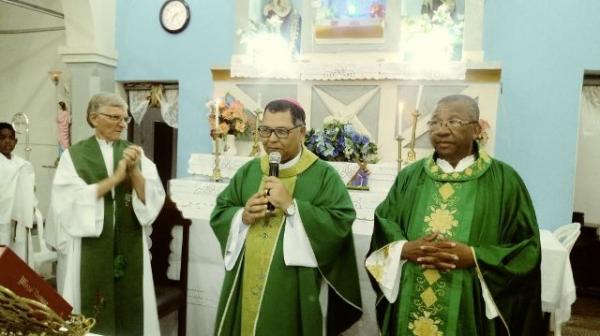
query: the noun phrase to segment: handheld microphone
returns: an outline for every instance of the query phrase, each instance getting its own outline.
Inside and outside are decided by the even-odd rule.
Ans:
[[[279,152],[274,152],[276,151],[269,153],[269,176],[273,176],[278,177],[279,175],[279,165],[281,161],[281,153]],[[274,211],[275,207],[269,202],[267,205],[267,211],[270,212]],[[267,194],[269,194],[269,191],[267,191]]]

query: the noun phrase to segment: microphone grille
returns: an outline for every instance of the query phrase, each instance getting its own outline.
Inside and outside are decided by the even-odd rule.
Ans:
[[[279,164],[281,161],[281,153],[276,151],[274,151],[269,153],[269,163],[275,163]]]

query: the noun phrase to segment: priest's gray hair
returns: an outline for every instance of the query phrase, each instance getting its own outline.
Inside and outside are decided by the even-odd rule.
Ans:
[[[437,106],[459,103],[464,106],[464,111],[468,113],[473,119],[471,119],[475,121],[479,120],[480,111],[479,109],[477,100],[469,96],[460,94],[450,95],[443,98],[437,103]]]
[[[126,113],[128,109],[128,106],[124,99],[115,93],[101,92],[94,95],[90,100],[88,105],[86,119],[88,124],[93,128],[95,128],[91,122],[90,117],[93,114],[98,114],[102,112],[100,110],[106,107],[115,107],[122,108]]]

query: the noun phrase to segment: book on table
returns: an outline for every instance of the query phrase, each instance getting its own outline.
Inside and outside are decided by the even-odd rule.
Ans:
[[[21,259],[9,248],[5,246],[0,246],[0,285],[8,289],[17,295],[26,298],[37,301],[47,306],[63,319],[67,319],[71,314],[73,308],[59,293],[42,278]]]

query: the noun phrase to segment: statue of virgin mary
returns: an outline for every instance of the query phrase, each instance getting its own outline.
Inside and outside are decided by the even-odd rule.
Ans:
[[[301,17],[295,9],[291,0],[272,0],[266,4],[263,9],[263,14],[266,19],[268,19],[275,15],[282,21],[281,29],[281,33],[288,41],[296,53],[300,48],[300,39]]]
[[[289,0],[272,0],[270,3],[266,4],[263,10],[263,16],[269,17],[274,14],[280,17],[282,20],[288,16],[292,10],[293,6]]]

